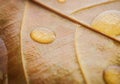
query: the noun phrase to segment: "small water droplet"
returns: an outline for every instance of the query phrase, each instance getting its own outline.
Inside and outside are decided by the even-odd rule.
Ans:
[[[42,27],[43,28],[38,28],[33,30],[30,34],[31,38],[35,41],[43,44],[47,44],[53,42],[55,40],[55,36],[56,37],[54,32],[46,28]]]
[[[109,67],[105,69],[104,74],[104,79],[107,84],[120,84],[120,66],[109,66]]]
[[[58,0],[58,2],[62,3],[66,2],[66,0]]]
[[[120,34],[120,11],[114,10],[108,10],[110,11],[106,11],[97,16],[92,23],[92,27],[97,30],[111,36],[116,36]]]

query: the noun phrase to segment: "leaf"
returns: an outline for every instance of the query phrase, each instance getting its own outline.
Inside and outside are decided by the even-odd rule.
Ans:
[[[90,1],[86,0],[82,1],[68,0],[62,3],[54,0],[33,0],[29,1],[19,0],[14,0],[10,1],[6,0],[1,2],[7,4],[3,6],[0,11],[0,32],[1,36],[5,43],[7,49],[8,55],[8,83],[11,84],[105,84],[106,77],[103,78],[104,70],[108,67],[112,65],[119,66],[120,64],[119,60],[118,60],[120,52],[119,39],[102,33],[102,34],[97,30],[91,29],[91,22],[96,15],[106,10],[114,8],[120,11],[119,6],[120,2],[118,1],[99,0],[99,1],[94,0]],[[32,31],[36,29],[40,29],[41,28],[47,29],[54,32],[56,36],[54,42],[47,44],[42,44],[38,42],[34,41],[30,35]]]
[[[37,84],[45,83],[48,84],[65,84],[69,83],[76,84],[84,84],[84,81],[82,77],[81,72],[79,69],[79,65],[78,65],[74,50],[74,37],[75,29],[77,26],[77,25],[45,9],[33,3],[29,2],[27,2],[24,18],[23,27],[22,25],[21,34],[22,40],[21,44],[22,48],[22,54],[25,60],[26,66],[27,74],[29,78],[30,83]],[[30,36],[30,33],[35,29],[43,27],[41,28],[47,28],[50,30],[54,31],[56,35],[56,38],[54,42],[50,44],[41,44],[34,41]],[[29,26],[28,24],[29,22]],[[38,75],[39,74],[41,75]]]
[[[24,74],[22,62],[20,46],[20,27],[23,15],[24,9],[24,1],[22,0],[0,0],[1,7],[0,8],[0,34],[2,38],[4,41],[5,45],[7,49],[8,59],[8,77],[9,81],[8,79],[9,84],[23,84],[27,83],[24,81],[26,80]]]
[[[114,8],[114,10],[120,10],[119,3],[120,5],[120,1],[118,0],[100,0],[98,1],[94,0],[90,1],[86,0],[82,1],[78,1],[70,0],[63,4],[62,2],[61,4],[58,2],[57,4],[57,1],[59,1],[60,0],[53,1],[43,0],[31,0],[45,7],[50,10],[51,10],[64,17],[74,22],[75,23],[76,23],[85,27],[91,30],[93,30],[97,32],[102,33],[102,35],[108,36],[109,37],[120,42],[119,36],[114,36],[110,35],[105,32],[98,30],[98,29],[91,26],[92,24],[92,22],[97,15],[105,11],[109,10],[113,10],[113,6]],[[120,25],[119,21],[117,26],[119,27],[119,23]]]
[[[5,82],[8,82],[6,81],[7,79],[7,75],[6,77],[7,71],[7,51],[4,43],[2,39],[0,37],[0,84],[3,84],[1,83],[6,84]]]
[[[99,34],[84,28],[80,26],[80,27],[76,29],[75,48],[76,46],[77,57],[79,61],[80,67],[82,67],[82,70],[86,79],[88,84],[104,84],[105,82],[103,78],[105,76],[103,75],[105,70],[110,66],[118,66],[116,65],[120,64],[120,61],[117,61],[117,60],[120,56],[119,57],[120,53],[120,45],[116,45],[116,43],[112,40],[105,37]],[[109,83],[112,84],[118,84],[120,83],[119,79],[115,80],[111,78],[111,81],[115,81],[114,82],[118,81],[119,83]],[[120,74],[118,74],[118,76],[116,78],[119,78]]]

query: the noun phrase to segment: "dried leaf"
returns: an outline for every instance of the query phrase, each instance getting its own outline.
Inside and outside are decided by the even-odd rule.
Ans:
[[[100,34],[100,31],[92,29],[91,24],[94,18],[99,14],[107,10],[115,9],[119,11],[120,9],[119,4],[120,6],[120,0],[87,0],[81,1],[69,0],[65,0],[65,2],[56,0],[25,0],[27,1],[21,0],[6,0],[2,1],[0,0],[1,3],[4,3],[4,5],[1,5],[0,16],[0,35],[4,41],[7,49],[8,55],[8,83],[11,84],[105,84],[107,78],[107,84],[110,78],[103,77],[108,66],[119,66],[120,64],[119,57],[120,59],[120,45],[119,41],[120,41],[118,37],[113,37],[105,34]],[[47,44],[41,43],[31,38],[31,32],[40,28],[44,28],[54,32],[55,36],[54,41]],[[39,36],[39,33],[36,38],[39,39],[42,35],[45,36],[49,34],[46,32]],[[33,2],[39,3],[37,4]],[[114,80],[111,81],[114,82]],[[47,37],[48,40],[48,35]]]
[[[31,0],[49,9],[50,10],[51,10],[62,16],[66,17],[67,19],[71,20],[76,23],[81,25],[91,30],[93,30],[97,32],[102,33],[102,34],[111,38],[120,42],[120,40],[119,36],[112,36],[102,31],[100,31],[95,28],[91,26],[93,20],[98,14],[107,10],[113,10],[114,7],[114,10],[119,10],[120,12],[120,6],[119,8],[120,2],[119,0],[93,0],[88,1],[88,0],[81,1],[69,0],[65,2],[67,3],[62,4],[57,2],[57,0],[56,1],[40,0]],[[118,26],[120,23],[119,21]]]

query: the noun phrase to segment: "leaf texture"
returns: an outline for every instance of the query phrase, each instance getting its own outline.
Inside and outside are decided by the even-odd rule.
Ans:
[[[112,83],[108,81],[110,77],[108,78],[105,77],[105,70],[110,66],[116,66],[120,67],[120,41],[119,37],[107,35],[107,34],[94,29],[91,25],[93,20],[101,13],[108,10],[116,10],[120,11],[120,0],[65,0],[65,2],[59,2],[59,0],[4,0],[0,0],[1,7],[0,8],[0,38],[4,40],[0,46],[0,51],[4,54],[7,52],[8,60],[8,84],[107,84],[105,83],[112,84],[117,84],[112,78]],[[46,44],[42,44],[33,40],[30,35],[33,30],[38,28],[46,28],[54,32],[56,37],[52,43]],[[3,52],[2,48],[6,48],[7,51]],[[120,82],[118,79],[117,82],[119,84]],[[118,78],[120,75],[118,72]]]

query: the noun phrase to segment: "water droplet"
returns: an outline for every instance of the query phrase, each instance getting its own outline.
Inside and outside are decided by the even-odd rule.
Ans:
[[[66,2],[66,0],[58,0],[58,2],[62,3]]]
[[[114,10],[109,10],[111,11],[106,11],[97,16],[92,23],[92,27],[97,30],[111,36],[115,36],[120,35],[120,11]]]
[[[120,84],[120,66],[110,66],[107,68],[106,69],[104,72],[104,79],[107,84]]]
[[[35,41],[43,44],[47,44],[53,42],[55,40],[55,36],[56,37],[54,32],[48,29],[43,27],[44,28],[38,28],[33,30],[30,34],[31,38]]]

